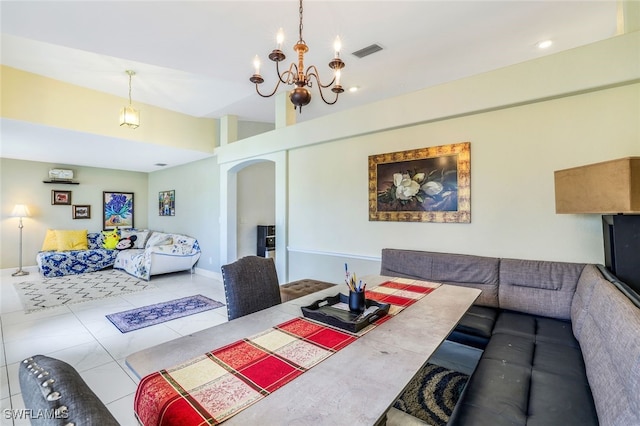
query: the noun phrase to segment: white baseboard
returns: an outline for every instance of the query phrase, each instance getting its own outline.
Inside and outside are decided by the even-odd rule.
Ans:
[[[355,259],[368,261],[379,262],[381,261],[381,256],[375,256],[363,255],[359,254],[323,251],[308,249],[300,247],[296,247],[288,246],[287,249],[290,253],[291,252],[316,255]]]
[[[197,267],[193,269],[195,274],[222,281],[222,275],[220,272],[216,272]],[[18,270],[17,266],[12,268],[8,268],[0,269],[0,276],[9,277]],[[39,275],[39,269],[36,264],[32,266],[27,266],[22,268],[24,271],[29,272],[30,275]]]
[[[198,275],[202,275],[203,276],[221,281],[222,281],[222,275],[220,272],[216,272],[197,267],[195,268],[194,269],[194,273]]]

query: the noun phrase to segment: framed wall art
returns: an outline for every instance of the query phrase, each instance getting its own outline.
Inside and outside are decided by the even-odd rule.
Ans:
[[[159,195],[158,199],[159,203],[159,216],[175,216],[175,190],[170,190],[168,191],[163,191],[159,192]]]
[[[369,156],[369,221],[431,222],[471,223],[470,204],[470,142],[459,143]]]
[[[91,210],[90,205],[73,205],[72,208],[73,215],[73,219],[90,219],[91,217],[91,213],[90,215]]]
[[[71,196],[72,192],[70,191],[56,190],[52,190],[51,193],[51,198],[52,196],[51,203],[53,205],[71,205]]]
[[[119,192],[103,191],[103,230],[109,230],[117,228],[134,228],[134,194],[130,192]]]

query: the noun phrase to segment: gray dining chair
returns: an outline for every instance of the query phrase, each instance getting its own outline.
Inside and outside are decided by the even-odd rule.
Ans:
[[[227,305],[228,319],[230,320],[262,310],[281,303],[281,297],[278,279],[273,259],[254,256],[248,256],[221,267]]]

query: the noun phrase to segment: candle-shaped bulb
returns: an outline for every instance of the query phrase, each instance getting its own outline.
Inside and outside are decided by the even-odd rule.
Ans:
[[[334,45],[335,57],[338,58],[340,54],[340,51],[342,47],[341,41],[339,37],[340,36],[337,36],[334,42]]]
[[[279,28],[279,29],[276,35],[277,49],[280,50],[282,49],[282,45],[284,40],[284,33],[282,28]]]
[[[253,63],[255,74],[258,75],[260,74],[260,69],[261,63],[258,55],[255,55],[254,60],[253,58]]]

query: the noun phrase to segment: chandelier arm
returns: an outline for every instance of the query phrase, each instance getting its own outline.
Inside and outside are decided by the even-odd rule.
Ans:
[[[279,70],[278,63],[276,63],[276,68],[277,72],[280,82],[281,82],[288,85],[294,84],[295,80],[295,76],[297,76],[298,70],[297,72],[297,67],[295,63],[291,63],[289,69],[281,74]],[[285,78],[286,75],[286,80]]]
[[[323,86],[321,83],[316,73],[308,73],[308,77],[309,77],[313,76],[318,84],[318,91],[322,100],[328,105],[332,105],[336,103],[338,99],[339,93],[336,93],[335,99],[332,101],[327,101],[325,97],[322,89],[325,88],[329,87],[331,85]]]
[[[278,81],[272,92],[269,94],[262,94],[260,91],[257,83],[255,84],[256,90],[257,93],[262,97],[266,98],[270,97],[274,95],[278,89],[280,84],[280,81]]]
[[[307,78],[311,77],[311,76],[315,77],[316,81],[321,88],[328,88],[335,83],[336,77],[335,79],[335,75],[329,84],[323,85],[319,77],[319,73],[315,65],[312,65],[308,67],[306,72]]]

